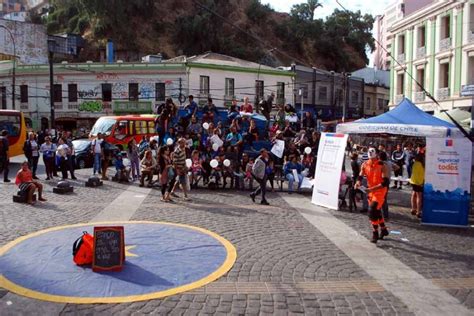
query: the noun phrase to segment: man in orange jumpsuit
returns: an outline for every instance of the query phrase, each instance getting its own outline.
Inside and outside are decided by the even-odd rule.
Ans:
[[[360,183],[364,175],[367,179],[367,186],[366,190],[368,194],[369,210],[369,217],[373,230],[373,234],[371,242],[376,243],[378,239],[382,239],[389,234],[384,221],[382,213],[382,209],[390,182],[389,178],[390,174],[388,166],[378,159],[376,148],[369,148],[368,152],[369,160],[364,163],[361,167],[359,178],[355,186],[356,188],[360,188]],[[380,225],[380,236],[378,229]]]

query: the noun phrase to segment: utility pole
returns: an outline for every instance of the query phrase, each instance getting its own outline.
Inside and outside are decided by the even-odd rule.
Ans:
[[[301,130],[303,127],[303,111],[304,107],[303,105],[304,89],[302,88],[299,89],[299,93],[301,100],[301,105],[300,107],[301,111],[300,128]]]
[[[50,118],[51,122],[50,123],[51,129],[55,129],[55,115],[54,94],[54,86],[53,61],[54,53],[56,46],[56,41],[53,39],[48,39],[47,43],[48,45],[48,57],[49,65],[50,97]]]
[[[16,90],[16,45],[14,37],[12,33],[6,26],[2,25],[0,25],[0,29],[1,28],[5,29],[8,33],[11,39],[13,47],[13,60],[12,79],[12,109],[15,110],[16,104],[15,100]]]

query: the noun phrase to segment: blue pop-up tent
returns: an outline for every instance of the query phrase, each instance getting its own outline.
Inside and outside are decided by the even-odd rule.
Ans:
[[[421,110],[408,99],[404,98],[395,108],[385,113],[375,117],[359,120],[349,123],[338,124],[336,128],[337,132],[341,133],[356,134],[394,134],[412,136],[441,138],[444,137],[464,137],[461,131],[455,125],[443,120],[437,118]]]

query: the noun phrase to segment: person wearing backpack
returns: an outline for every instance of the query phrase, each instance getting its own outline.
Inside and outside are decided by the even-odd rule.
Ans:
[[[8,134],[7,130],[2,130],[0,133],[0,173],[3,169],[4,177],[4,182],[7,183],[12,181],[8,179],[9,169],[9,157],[8,153],[9,149],[9,144],[7,136]]]
[[[254,192],[249,195],[254,203],[257,195],[261,194],[261,204],[264,205],[269,205],[269,204],[265,197],[266,192],[266,188],[267,176],[266,169],[269,163],[269,155],[266,149],[262,148],[260,151],[260,155],[255,161],[252,168],[252,174],[253,178],[257,181],[259,185]]]

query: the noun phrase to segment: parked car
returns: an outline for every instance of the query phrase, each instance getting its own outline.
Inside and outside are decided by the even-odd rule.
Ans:
[[[76,169],[91,168],[93,165],[94,158],[91,152],[91,141],[87,139],[79,139],[73,141],[73,145],[75,149],[76,158]],[[111,164],[113,164],[116,156],[120,151],[118,147],[110,143],[106,143],[105,151],[107,150],[111,153],[110,158],[111,156]]]

